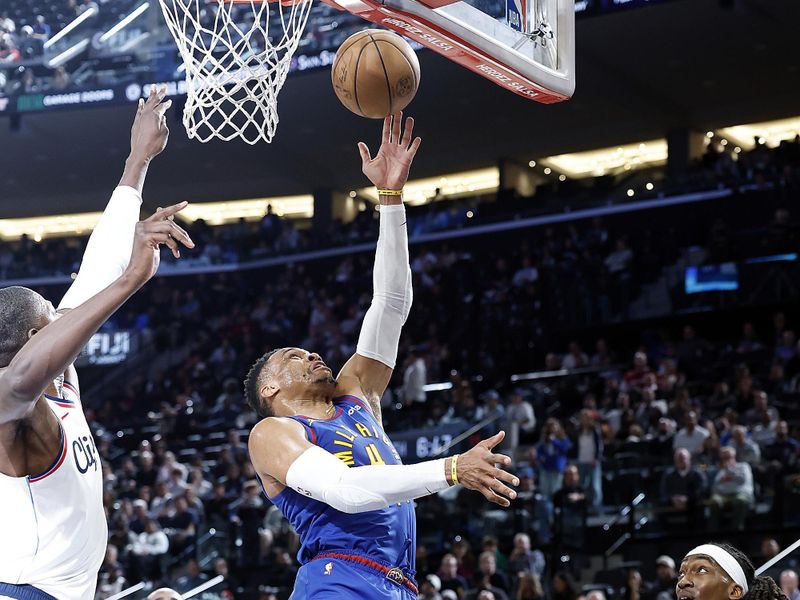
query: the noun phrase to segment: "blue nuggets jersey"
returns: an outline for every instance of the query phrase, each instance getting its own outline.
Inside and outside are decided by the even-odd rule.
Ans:
[[[307,497],[287,487],[272,500],[300,535],[301,546],[297,557],[303,566],[320,554],[329,552],[353,554],[365,557],[391,568],[398,567],[411,579],[415,574],[416,525],[413,502],[409,501],[393,505],[383,509],[356,514],[343,513],[326,504]],[[364,401],[354,396],[342,396],[334,399],[335,413],[330,419],[319,420],[298,416],[292,418],[302,424],[309,441],[331,453],[350,467],[385,464],[389,465],[402,464],[399,455]]]

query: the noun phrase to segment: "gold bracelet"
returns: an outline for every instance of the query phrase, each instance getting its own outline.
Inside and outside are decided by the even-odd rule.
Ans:
[[[379,195],[388,196],[401,196],[403,192],[402,188],[399,190],[379,189],[377,190]]]
[[[457,471],[457,467],[458,459],[459,455],[454,455],[451,459],[451,477],[452,485],[456,485],[459,483],[458,478]]]

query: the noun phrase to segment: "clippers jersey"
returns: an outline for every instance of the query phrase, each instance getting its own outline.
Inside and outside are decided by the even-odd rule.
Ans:
[[[289,521],[300,536],[301,545],[297,558],[304,566],[317,555],[331,552],[359,555],[391,568],[397,567],[413,580],[415,573],[416,524],[413,502],[408,501],[377,510],[355,514],[347,514],[287,487],[271,500]],[[312,419],[302,416],[290,417],[303,425],[308,441],[331,453],[350,467],[382,464],[391,465],[402,464],[399,455],[364,401],[354,396],[347,395],[334,399],[335,413],[330,419]]]
[[[107,541],[107,527],[102,498],[103,478],[100,460],[76,390],[66,381],[60,397],[45,395],[49,407],[59,419],[61,430],[61,451],[48,469],[41,474],[23,477],[11,477],[0,473],[0,496],[2,503],[0,514],[0,591],[0,597],[25,597],[25,586],[31,586],[57,599],[72,600],[93,600],[98,572],[104,558]]]

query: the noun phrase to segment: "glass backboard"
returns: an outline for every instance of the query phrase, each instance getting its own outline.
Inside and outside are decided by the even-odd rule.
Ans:
[[[529,99],[543,103],[553,103],[569,99],[574,91],[575,81],[574,56],[574,29],[575,9],[574,0],[322,0],[328,4],[348,11],[374,23],[392,29],[464,66],[501,86]]]

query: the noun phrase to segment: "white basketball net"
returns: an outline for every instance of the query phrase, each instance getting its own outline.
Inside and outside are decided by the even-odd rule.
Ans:
[[[228,141],[238,137],[251,145],[263,140],[270,143],[278,125],[277,98],[287,76],[293,55],[297,48],[312,5],[312,0],[299,0],[285,6],[280,2],[269,3],[265,0],[249,0],[234,2],[223,0],[159,0],[166,22],[176,42],[186,71],[187,99],[183,114],[183,122],[189,137],[204,142],[217,138]]]

